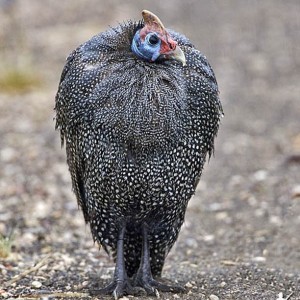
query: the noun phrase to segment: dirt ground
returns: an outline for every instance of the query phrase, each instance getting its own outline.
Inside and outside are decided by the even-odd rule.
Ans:
[[[225,114],[217,140],[215,155],[206,166],[202,179],[189,206],[179,239],[167,259],[163,276],[186,286],[188,293],[183,295],[161,294],[161,299],[250,300],[293,300],[300,299],[300,62],[300,4],[298,0],[231,1],[213,0],[164,1],[116,0],[111,1],[31,0],[0,0],[0,243],[0,298],[39,299],[93,299],[88,294],[89,288],[106,285],[113,273],[113,262],[93,242],[71,190],[70,178],[65,161],[65,149],[61,149],[58,132],[54,132],[54,99],[65,58],[74,48],[95,34],[120,21],[140,18],[140,11],[145,8],[158,14],[166,26],[186,34],[208,58],[216,73]],[[145,295],[133,298],[129,297],[123,299],[146,299]]]

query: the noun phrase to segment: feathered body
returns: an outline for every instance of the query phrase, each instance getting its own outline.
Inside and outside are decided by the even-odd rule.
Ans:
[[[141,225],[146,224],[149,231],[148,237],[150,249],[151,270],[154,276],[160,276],[166,255],[176,240],[183,221],[187,205],[197,186],[207,155],[213,152],[214,138],[218,130],[220,117],[222,113],[215,76],[205,57],[196,49],[186,37],[173,31],[167,30],[172,39],[178,43],[186,58],[185,66],[173,60],[149,62],[139,58],[132,51],[130,46],[135,33],[144,26],[144,22],[135,22],[129,21],[96,36],[76,49],[68,58],[67,63],[63,71],[56,99],[56,126],[60,129],[62,139],[66,144],[67,159],[76,196],[85,218],[90,225],[93,237],[109,252],[115,254],[118,235],[121,226],[126,222],[126,231],[124,239],[124,255],[126,270],[130,278],[138,271],[142,248]]]

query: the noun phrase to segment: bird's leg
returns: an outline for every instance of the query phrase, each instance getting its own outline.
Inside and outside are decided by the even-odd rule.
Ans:
[[[142,227],[142,235],[143,239],[142,250],[142,255],[140,265],[134,280],[134,286],[142,287],[150,295],[155,295],[159,297],[158,291],[167,292],[183,292],[186,290],[180,286],[174,285],[168,285],[160,282],[154,279],[152,275],[150,263],[150,252],[148,238],[148,230],[147,225],[144,224]]]
[[[117,251],[116,264],[115,268],[113,281],[105,287],[101,289],[95,290],[91,292],[92,295],[103,294],[112,294],[116,300],[121,297],[125,294],[133,294],[134,290],[129,282],[125,267],[124,256],[124,238],[126,227],[126,222],[123,222],[122,226],[119,232],[117,244]]]

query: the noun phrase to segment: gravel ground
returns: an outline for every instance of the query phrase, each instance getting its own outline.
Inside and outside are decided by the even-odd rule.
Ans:
[[[139,19],[141,9],[146,8],[158,14],[167,26],[186,34],[208,58],[214,68],[219,83],[225,114],[217,140],[215,157],[207,164],[201,181],[187,211],[186,220],[177,243],[168,257],[163,275],[167,279],[176,280],[187,287],[188,293],[183,295],[161,294],[161,299],[194,299],[217,300],[242,299],[293,300],[300,299],[300,72],[300,4],[299,0],[231,1],[164,1],[152,0],[151,5],[145,1],[104,1],[38,0],[0,1],[0,264],[0,298],[93,299],[88,294],[89,289],[108,282],[113,272],[113,262],[93,244],[89,229],[85,224],[72,193],[70,179],[65,161],[65,150],[61,150],[58,133],[54,131],[54,99],[64,59],[72,49],[109,25],[131,18]],[[17,73],[19,77],[12,82],[2,79]],[[147,299],[143,296],[128,299]]]

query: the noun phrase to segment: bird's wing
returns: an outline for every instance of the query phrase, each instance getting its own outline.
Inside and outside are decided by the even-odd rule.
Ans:
[[[66,81],[74,63],[78,56],[78,51],[74,50],[69,56],[65,65],[60,79],[59,88],[56,97],[55,101],[56,121],[56,129],[59,129],[61,134],[61,139],[62,145],[66,143],[67,160],[69,168],[71,174],[72,184],[73,189],[77,199],[79,205],[82,209],[84,214],[85,221],[88,222],[89,218],[87,213],[86,200],[86,195],[84,185],[84,176],[85,170],[81,153],[79,150],[79,140],[77,139],[76,128],[69,126],[68,121],[68,117],[66,117],[68,107],[71,100],[66,87],[69,84],[65,84],[65,80]]]

